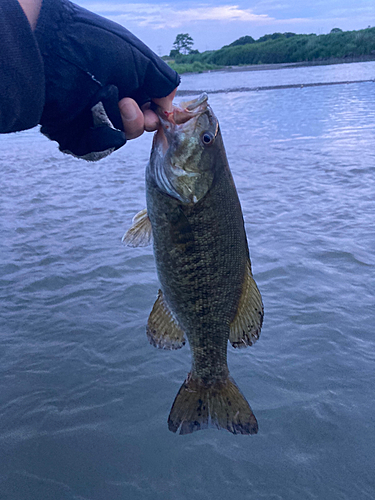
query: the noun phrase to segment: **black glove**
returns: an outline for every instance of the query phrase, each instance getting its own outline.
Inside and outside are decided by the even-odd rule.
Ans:
[[[98,160],[125,144],[126,139],[117,102],[124,97],[132,97],[140,106],[153,98],[164,97],[172,92],[178,85],[180,80],[178,75],[146,46],[126,29],[119,25],[92,13],[65,0],[44,0],[35,33],[44,64],[46,92],[45,105],[41,120],[41,131],[51,139],[58,142],[62,151],[87,160]]]
[[[30,25],[20,5],[17,0],[0,0],[0,126],[0,133],[6,133],[23,130],[36,126],[40,119],[44,105],[44,80],[43,65],[36,41],[32,33]]]

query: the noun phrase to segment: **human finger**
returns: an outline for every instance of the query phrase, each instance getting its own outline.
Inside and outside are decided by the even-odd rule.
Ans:
[[[159,128],[160,122],[158,117],[155,112],[150,109],[150,102],[146,102],[141,108],[144,116],[144,127],[145,131],[150,132],[157,130]]]
[[[144,116],[141,110],[136,102],[133,99],[125,97],[119,101],[119,107],[126,137],[129,140],[136,138],[143,134],[145,127],[145,123]]]
[[[173,105],[173,100],[175,96],[177,90],[177,86],[170,94],[165,97],[161,98],[153,98],[152,100],[164,110],[169,112],[172,111]]]

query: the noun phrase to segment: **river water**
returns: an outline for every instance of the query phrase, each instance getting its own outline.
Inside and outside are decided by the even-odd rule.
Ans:
[[[243,209],[255,277],[264,298],[265,319],[261,337],[253,347],[238,352],[229,347],[229,368],[260,422],[257,436],[237,436],[213,428],[182,437],[168,431],[166,421],[174,398],[190,367],[189,347],[174,352],[160,351],[148,344],[144,328],[159,287],[151,248],[129,249],[120,242],[135,213],[145,207],[144,174],[152,137],[146,134],[96,165],[65,156],[36,130],[0,137],[0,500],[208,500],[246,499],[285,500],[371,500],[375,497],[375,373],[375,230],[375,86],[374,82],[251,92],[223,92],[208,96],[219,121]],[[375,77],[375,62],[348,65],[184,76],[182,90],[212,90],[370,79]]]

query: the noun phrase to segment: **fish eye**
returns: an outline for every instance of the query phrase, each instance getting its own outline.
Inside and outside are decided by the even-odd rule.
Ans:
[[[212,144],[213,143],[215,138],[213,134],[211,132],[205,131],[207,132],[202,133],[201,138],[202,143],[207,146]]]

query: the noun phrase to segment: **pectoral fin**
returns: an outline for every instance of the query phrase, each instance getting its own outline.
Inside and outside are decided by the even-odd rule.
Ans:
[[[184,335],[184,333],[174,318],[164,298],[161,290],[159,290],[157,299],[149,316],[147,327],[147,335],[150,343],[156,347],[163,349],[178,349],[184,346],[186,342]]]
[[[239,348],[251,346],[259,337],[263,320],[263,305],[261,296],[252,274],[250,260],[247,265],[242,295],[239,304],[236,316],[230,326],[230,333],[229,340],[235,348]]]
[[[133,220],[133,224],[129,230],[125,234],[121,240],[128,246],[133,247],[140,247],[147,246],[151,243],[152,239],[152,228],[150,220],[147,213],[147,209],[144,209],[134,216]]]

